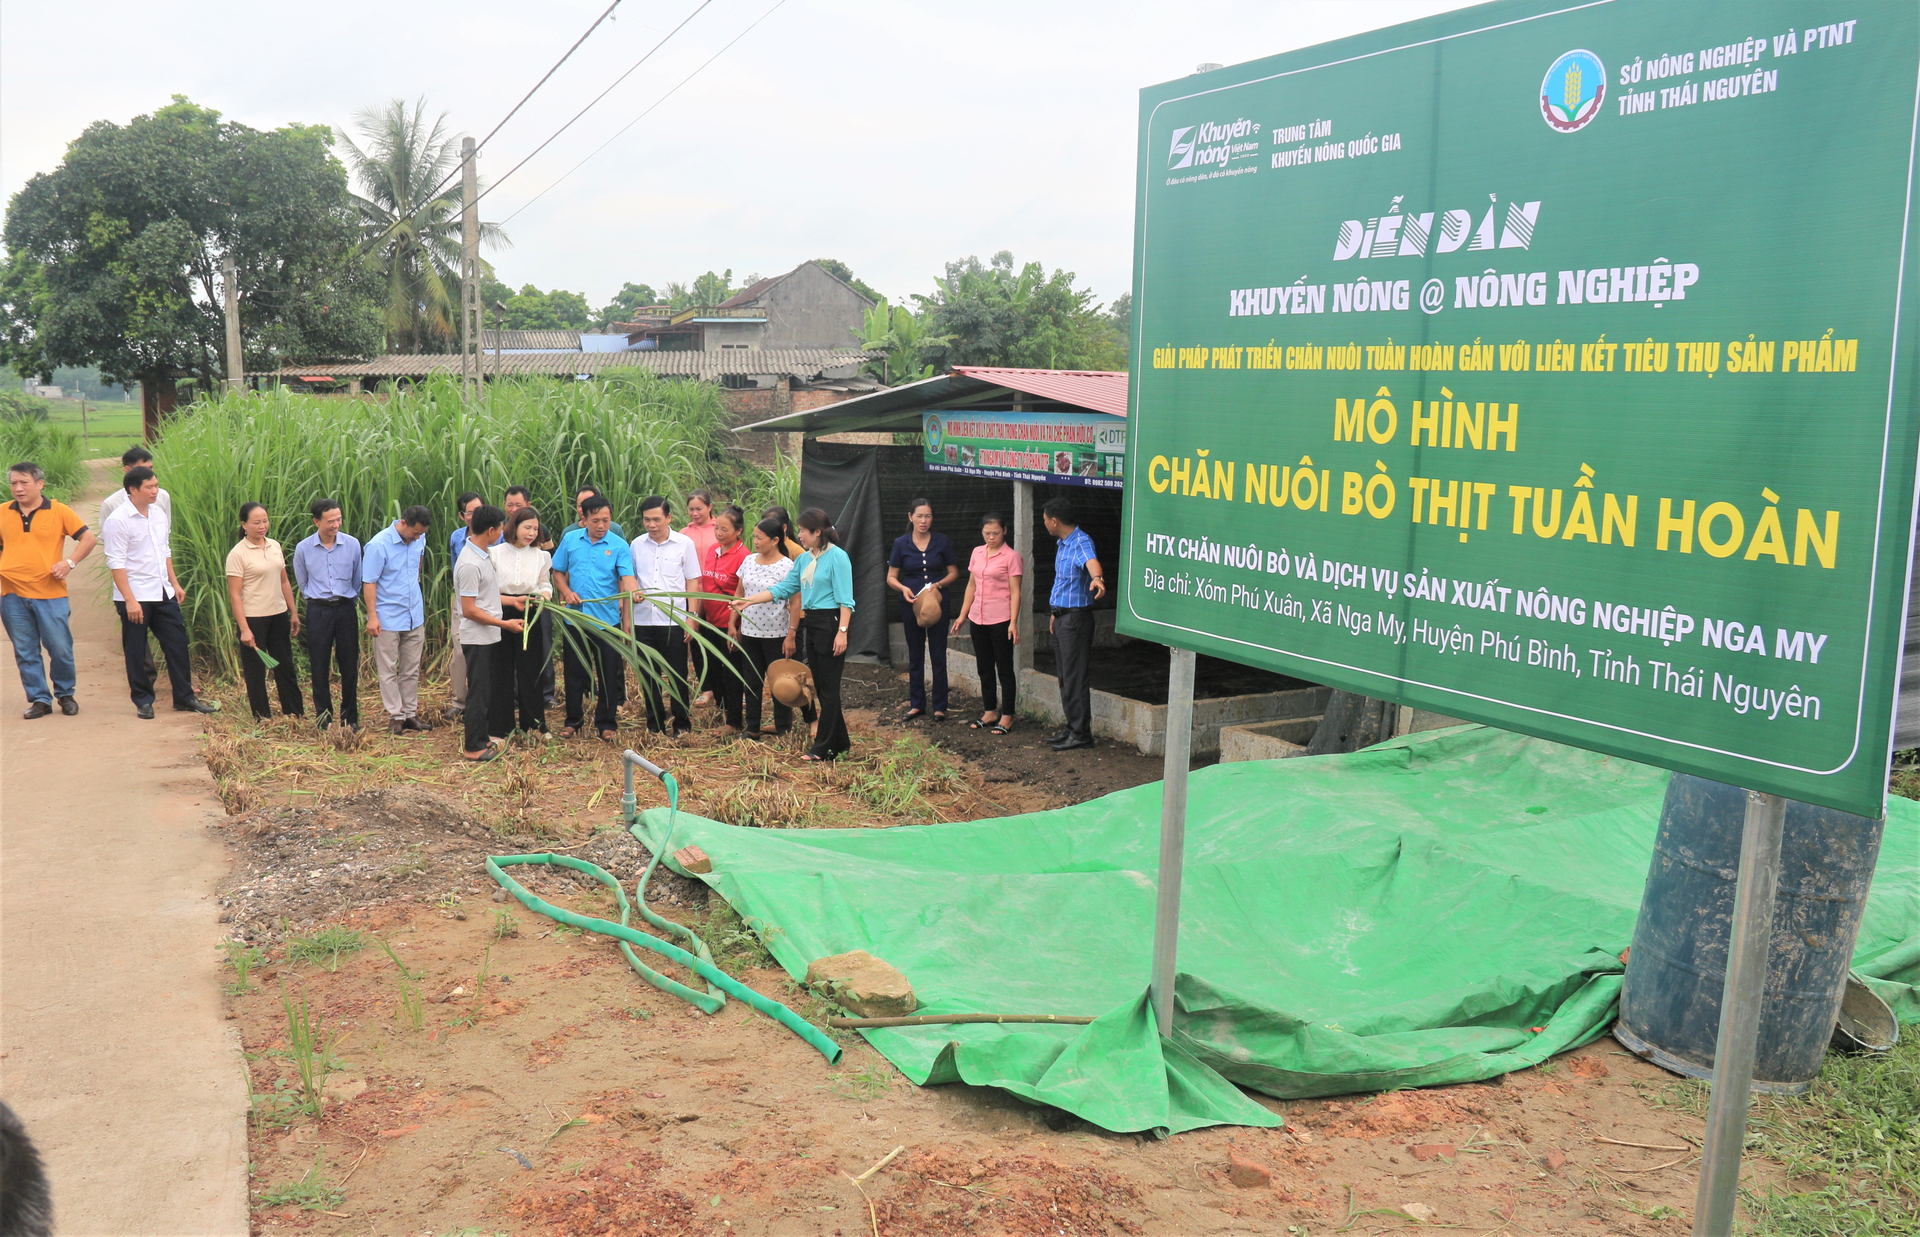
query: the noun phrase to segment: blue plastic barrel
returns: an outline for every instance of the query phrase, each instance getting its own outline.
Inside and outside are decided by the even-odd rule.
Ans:
[[[1657,840],[1624,979],[1614,1036],[1633,1053],[1686,1076],[1711,1079],[1730,938],[1747,791],[1676,772],[1665,796]],[[1785,809],[1781,867],[1759,1031],[1754,1089],[1772,1094],[1801,1094],[1817,1078],[1836,1022],[1879,849],[1884,822],[1790,800]]]

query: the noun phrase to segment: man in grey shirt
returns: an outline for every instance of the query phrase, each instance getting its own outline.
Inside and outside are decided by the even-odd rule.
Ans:
[[[497,573],[488,551],[501,535],[505,520],[504,511],[484,504],[473,511],[466,538],[454,566],[454,589],[460,617],[457,636],[467,669],[467,697],[464,715],[464,759],[478,764],[492,759],[498,754],[487,733],[492,682],[492,658],[505,630],[517,637],[523,628],[523,619],[503,620]]]

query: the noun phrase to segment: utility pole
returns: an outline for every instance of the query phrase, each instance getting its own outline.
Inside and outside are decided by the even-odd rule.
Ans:
[[[245,389],[244,363],[238,305],[235,261],[230,253],[223,258],[223,293],[225,320],[227,360],[226,391],[238,393]]]
[[[469,136],[462,141],[463,240],[462,257],[462,307],[461,314],[463,395],[469,402],[477,399],[483,382],[482,351],[483,334],[479,268],[479,246],[480,224],[477,212],[476,142]]]

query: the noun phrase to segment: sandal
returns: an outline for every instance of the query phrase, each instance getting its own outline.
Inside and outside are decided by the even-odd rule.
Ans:
[[[473,764],[487,763],[498,758],[501,753],[499,748],[490,747],[485,753],[479,756],[469,756],[462,752],[462,758],[466,763]]]
[[[979,730],[985,729],[997,724],[997,721],[988,721],[985,717],[968,722],[968,729]]]
[[[904,714],[903,721],[910,721],[925,714],[925,710],[917,708],[910,708]]]
[[[941,710],[937,710],[932,713],[932,718],[936,721],[944,721],[948,719],[948,712]]]
[[[579,728],[571,726],[563,726],[558,733],[559,737],[563,739],[570,739],[575,736]]]
[[[601,729],[598,734],[599,740],[604,743],[612,743],[616,741],[618,736],[616,730],[612,729]]]

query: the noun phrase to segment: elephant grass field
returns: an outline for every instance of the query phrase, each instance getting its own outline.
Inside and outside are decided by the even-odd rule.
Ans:
[[[345,530],[364,542],[413,504],[433,513],[425,580],[430,649],[444,649],[452,569],[446,552],[458,494],[471,489],[497,505],[509,485],[526,485],[550,532],[571,525],[576,487],[593,484],[611,499],[614,518],[635,533],[640,499],[653,493],[670,497],[680,513],[686,492],[706,486],[753,510],[794,497],[798,475],[789,467],[776,472],[745,462],[735,450],[717,386],[669,380],[641,371],[602,381],[508,380],[468,403],[455,380],[440,378],[383,399],[297,394],[282,389],[201,400],[169,421],[155,450],[155,468],[172,497],[174,565],[187,591],[184,613],[195,649],[231,675],[238,667],[224,573],[225,556],[239,538],[238,508],[250,500],[267,505],[274,537],[288,551],[312,531],[309,504],[323,496],[341,503]]]

